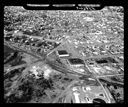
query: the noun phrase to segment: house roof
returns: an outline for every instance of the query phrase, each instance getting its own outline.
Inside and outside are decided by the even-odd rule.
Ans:
[[[67,60],[71,63],[69,64],[84,64],[84,61],[82,59],[76,58],[71,58]]]
[[[64,55],[69,53],[65,50],[58,50],[58,54],[60,55]]]

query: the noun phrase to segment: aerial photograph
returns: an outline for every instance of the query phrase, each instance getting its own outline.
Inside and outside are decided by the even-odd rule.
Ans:
[[[26,9],[22,6],[4,6],[4,74],[3,72],[4,79],[4,102],[7,103],[76,103],[95,104],[120,103],[124,103],[124,8],[121,6],[106,6],[99,10],[83,11],[85,10],[30,10]]]

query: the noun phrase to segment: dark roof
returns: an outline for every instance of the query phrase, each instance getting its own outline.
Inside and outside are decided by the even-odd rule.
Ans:
[[[58,54],[61,55],[67,54],[69,53],[65,50],[58,50]]]
[[[97,59],[96,61],[98,64],[107,63],[118,63],[114,58],[110,57],[106,57],[106,58]]]
[[[105,59],[99,59],[101,60],[97,60],[95,61],[99,64],[105,63],[107,63],[109,62]]]
[[[108,57],[107,60],[112,63],[118,63],[114,58],[110,57]]]
[[[96,99],[93,99],[93,103],[107,103],[102,99],[98,98],[94,98]]]
[[[76,58],[71,58],[69,59],[68,59],[71,64],[84,64],[84,61],[82,59]]]

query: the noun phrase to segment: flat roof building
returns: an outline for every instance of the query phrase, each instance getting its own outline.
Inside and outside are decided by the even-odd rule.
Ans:
[[[82,59],[76,58],[71,58],[67,59],[67,60],[69,64],[71,69],[76,72],[81,73],[85,73],[84,65],[84,61]]]
[[[73,65],[82,64],[83,66],[84,62],[82,59],[76,58],[71,58],[69,59],[68,60],[71,65]]]
[[[61,57],[66,57],[70,56],[68,52],[65,50],[58,50],[57,53],[58,56]]]

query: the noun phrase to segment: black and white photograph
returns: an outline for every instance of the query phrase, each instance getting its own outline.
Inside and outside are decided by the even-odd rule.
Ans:
[[[4,6],[3,18],[4,24],[4,37],[3,35],[4,43],[4,101],[6,103],[63,103],[67,103],[102,104],[111,104],[124,103],[124,6],[105,6],[101,9],[94,9],[95,5],[81,5],[77,4],[76,10],[70,8],[75,5],[67,5],[67,9],[64,9],[64,5],[53,5],[54,9],[47,9],[47,5],[42,5],[45,7],[38,9],[28,9],[23,6]],[[39,7],[36,4],[35,7]],[[63,9],[59,9],[61,6]],[[31,7],[30,3],[28,6]]]

